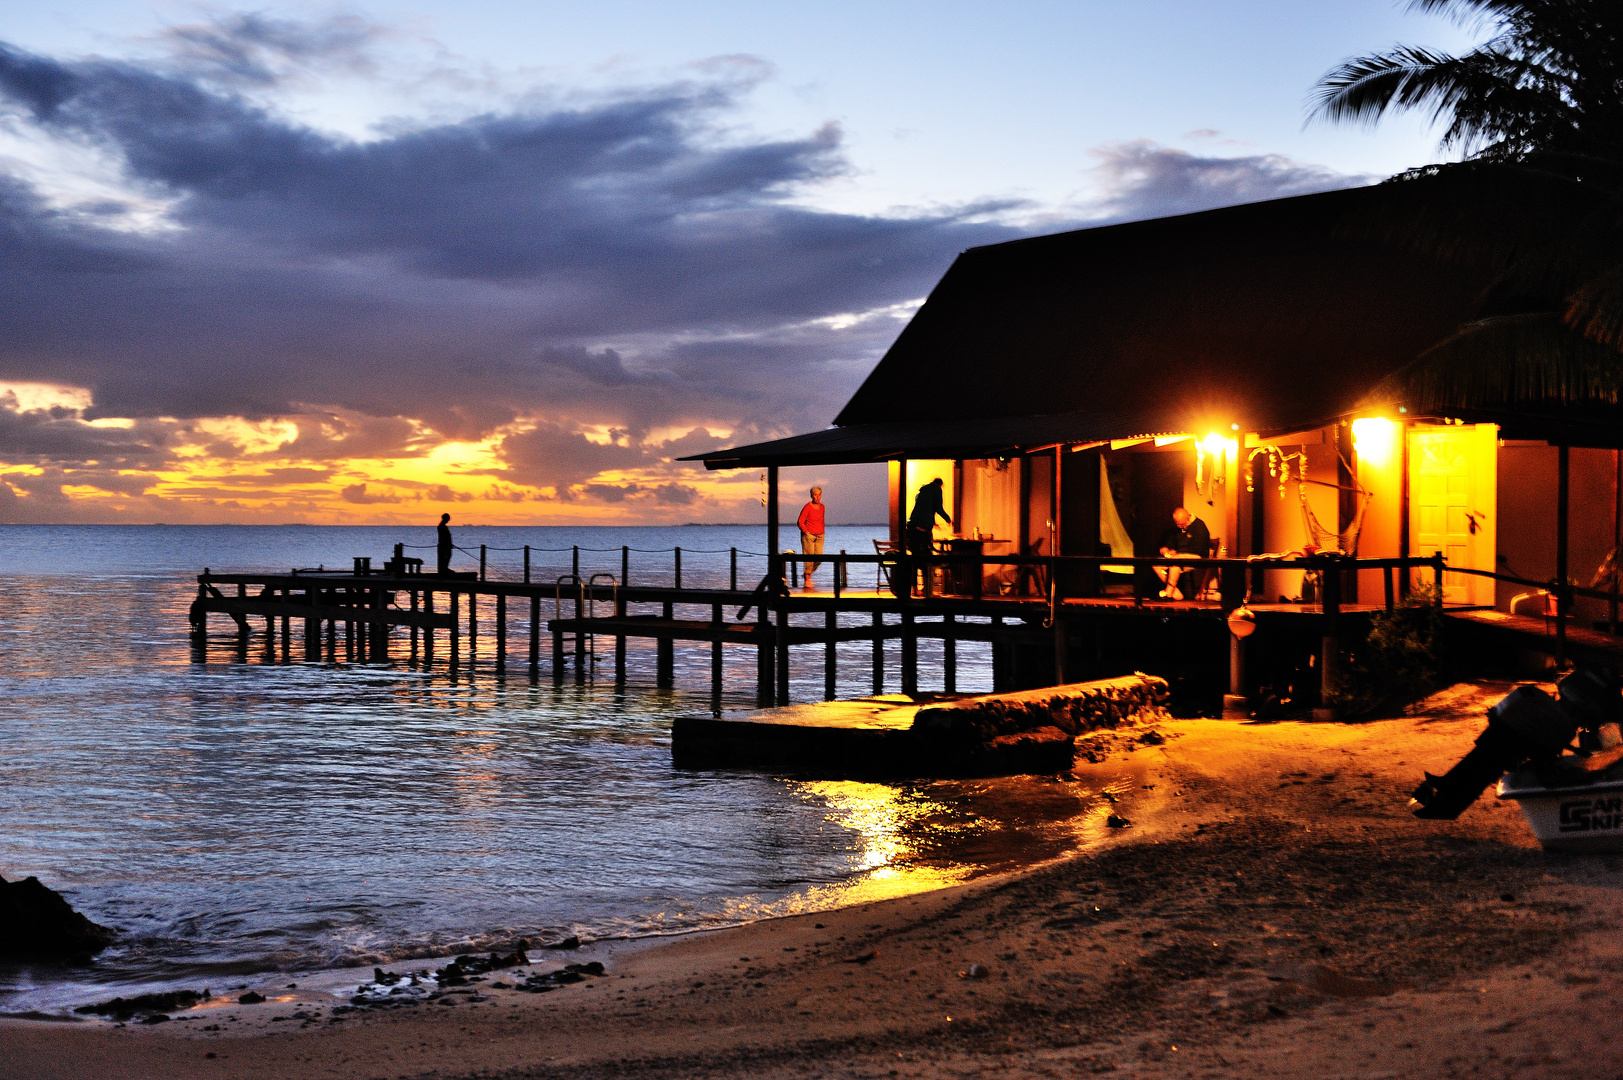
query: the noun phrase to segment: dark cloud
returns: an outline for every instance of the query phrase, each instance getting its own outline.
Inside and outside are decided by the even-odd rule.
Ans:
[[[0,413],[0,454],[7,461],[148,471],[168,462],[187,421],[225,415],[295,421],[298,438],[257,455],[298,464],[422,455],[443,438],[480,439],[516,422],[527,429],[501,438],[498,483],[552,489],[556,498],[691,500],[671,459],[716,445],[706,428],[756,439],[825,425],[903,325],[890,315],[857,317],[922,297],[961,249],[1022,235],[993,203],[919,215],[858,215],[812,210],[792,197],[849,170],[836,125],[795,138],[741,140],[727,125],[750,81],[719,71],[693,81],[416,126],[398,122],[363,141],[315,130],[273,111],[267,89],[325,70],[367,74],[386,30],[348,17],[302,24],[246,13],[167,30],[165,60],[59,59],[0,44],[0,120],[108,153],[123,168],[131,196],[62,207],[15,177],[0,177],[0,379],[89,387],[95,403],[82,417]],[[1348,179],[1272,157],[1208,159],[1137,143],[1109,149],[1099,167],[1112,217],[1148,216],[1338,185]],[[166,228],[129,228],[137,204],[162,207]],[[605,481],[614,472],[665,475],[664,487]],[[690,429],[677,444],[644,446],[649,431]],[[135,429],[91,428],[95,417],[138,417]],[[342,497],[369,503],[381,497],[358,484]]]
[[[319,408],[422,420],[443,436],[474,437],[523,415],[554,415],[636,429],[774,413],[788,426],[806,418],[798,391],[783,404],[782,367],[835,355],[860,367],[893,337],[898,325],[786,335],[786,327],[922,295],[961,248],[1018,234],[966,212],[895,218],[826,213],[790,204],[784,197],[846,169],[835,127],[800,138],[730,145],[720,128],[739,91],[731,83],[675,85],[549,111],[485,115],[356,142],[309,130],[220,87],[173,72],[110,59],[63,62],[0,46],[0,102],[41,131],[103,146],[123,160],[132,183],[167,200],[178,231],[116,234],[78,217],[50,211],[17,184],[0,204],[0,226],[15,255],[0,270],[0,310],[13,332],[0,350],[0,376],[64,380],[95,389],[95,415],[282,416]],[[861,375],[854,367],[837,388],[812,383],[820,423]],[[678,377],[672,364],[708,364],[701,377]],[[764,336],[776,341],[752,354],[739,343]]]
[[[1133,141],[1094,151],[1099,163],[1094,171],[1108,193],[1099,208],[1108,220],[1126,221],[1185,213],[1358,185],[1375,181],[1375,177],[1351,176],[1277,155],[1229,157],[1205,157],[1143,141]],[[1213,138],[1219,133],[1203,129],[1190,134]]]
[[[386,503],[398,503],[404,501],[400,496],[391,492],[386,494],[368,492],[368,484],[364,482],[344,487],[340,493],[343,501],[353,504],[364,505]]]
[[[179,68],[219,84],[264,87],[284,83],[304,72],[338,71],[368,76],[378,70],[370,47],[391,36],[389,30],[354,15],[338,15],[312,22],[279,19],[260,12],[246,13],[220,13],[205,21],[169,27],[156,38]]]

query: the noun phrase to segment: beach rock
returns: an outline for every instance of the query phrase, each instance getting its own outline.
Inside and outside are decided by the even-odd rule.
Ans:
[[[243,994],[238,998],[238,1003],[247,1005],[256,1004],[265,1002],[267,998],[256,992],[250,991]]]
[[[117,935],[114,930],[94,923],[76,911],[57,893],[46,887],[34,876],[18,881],[9,882],[0,877],[0,959],[88,961],[95,954],[110,944]]]
[[[1118,815],[1112,814],[1106,818],[1106,824],[1108,828],[1116,829],[1129,828],[1132,824],[1127,818]]]
[[[960,741],[987,743],[999,737],[1053,727],[1070,736],[1131,721],[1163,719],[1169,693],[1167,681],[1158,677],[1135,673],[1129,676],[1022,691],[972,697],[922,707],[916,715],[912,730]]]
[[[578,937],[574,935],[570,935],[556,943],[552,944],[550,948],[561,950],[572,950],[580,948],[581,943]]]
[[[153,1023],[171,1019],[164,1013],[189,1008],[210,998],[208,990],[198,991],[183,990],[178,991],[140,995],[129,998],[118,997],[105,1002],[82,1006],[74,1009],[75,1014],[88,1015],[102,1015],[121,1020],[127,1020],[138,1014],[145,1014],[147,1018],[144,1022]],[[151,1016],[161,1016],[162,1020],[152,1020]]]

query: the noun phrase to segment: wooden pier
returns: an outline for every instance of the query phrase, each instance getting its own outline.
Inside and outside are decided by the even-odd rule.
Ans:
[[[726,588],[683,587],[678,548],[670,584],[626,585],[628,558],[622,555],[622,573],[582,577],[578,569],[553,581],[495,580],[476,574],[428,575],[398,547],[378,571],[360,557],[351,570],[303,569],[279,573],[201,574],[190,617],[197,642],[206,642],[210,614],[232,619],[239,653],[247,656],[257,620],[264,619],[264,649],[288,659],[365,662],[410,662],[580,681],[610,673],[624,683],[628,639],[652,640],[656,648],[656,686],[674,686],[676,645],[709,646],[712,708],[719,713],[727,658],[742,653],[754,667],[756,698],[761,706],[789,705],[791,648],[820,645],[824,696],[919,692],[919,641],[940,641],[940,691],[957,693],[959,642],[992,644],[995,692],[1152,669],[1159,658],[1200,665],[1242,703],[1247,691],[1245,644],[1224,622],[1242,603],[1271,639],[1335,657],[1342,618],[1365,616],[1380,605],[1340,605],[1335,584],[1345,572],[1385,569],[1387,608],[1405,592],[1411,572],[1442,573],[1441,559],[1318,559],[1294,561],[1320,569],[1325,593],[1314,605],[1246,603],[1246,582],[1258,559],[1181,560],[1180,567],[1213,573],[1221,600],[1192,602],[1151,597],[1140,572],[1129,593],[1065,596],[1062,585],[1106,563],[1147,568],[1169,560],[1071,556],[1045,557],[822,555],[831,589],[815,592],[789,591],[781,582],[798,579],[798,555],[782,554],[755,589],[739,588],[735,561]],[[1029,567],[1038,595],[983,595],[978,588],[985,566],[1008,563]],[[871,674],[860,687],[841,686],[836,646],[853,641],[871,644]],[[907,594],[845,588],[852,574],[882,571],[915,585]],[[898,642],[899,670],[887,671],[886,642]],[[1122,642],[1144,641],[1143,658],[1125,655]],[[1326,680],[1335,678],[1334,659],[1322,667]]]

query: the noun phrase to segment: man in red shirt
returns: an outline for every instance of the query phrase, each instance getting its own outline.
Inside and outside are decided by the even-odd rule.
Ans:
[[[810,500],[801,510],[798,519],[803,553],[808,556],[823,554],[825,526],[825,508],[821,501],[822,487],[811,487]],[[804,565],[804,584],[807,591],[812,590],[812,575],[821,563],[808,561]]]

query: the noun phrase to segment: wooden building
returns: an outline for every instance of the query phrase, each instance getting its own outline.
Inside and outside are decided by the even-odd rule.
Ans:
[[[1466,408],[1404,394],[1404,375],[1424,352],[1473,319],[1497,268],[1484,262],[1443,261],[1376,238],[1364,224],[1380,210],[1384,187],[1339,191],[1022,240],[964,251],[828,430],[701,455],[712,470],[889,461],[893,540],[920,484],[940,476],[955,526],[935,535],[987,554],[1152,555],[1180,504],[1206,522],[1218,554],[1231,557],[1340,548],[1366,558],[1444,553],[1449,565],[1540,582],[1569,578],[1584,586],[1618,539],[1621,425],[1611,405],[1570,424],[1560,410]],[[1444,577],[1448,603],[1540,614],[1546,601],[1535,587],[1456,573]],[[1250,575],[1253,598],[1294,600],[1313,590],[1300,569],[1269,568]],[[1067,595],[1108,592],[1121,581],[1105,570],[1072,569]],[[991,596],[1028,589],[1013,569],[987,568],[984,589]],[[1381,596],[1380,571],[1341,584],[1344,600]],[[1577,600],[1580,617],[1605,619],[1608,605],[1594,598]]]

